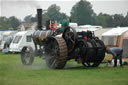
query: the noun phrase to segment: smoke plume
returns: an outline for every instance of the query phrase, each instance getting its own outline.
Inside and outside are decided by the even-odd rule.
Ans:
[[[2,7],[8,7],[10,3],[12,6],[14,5],[18,7],[22,7],[27,6],[34,8],[37,8],[35,9],[40,8],[40,6],[36,0],[1,0],[1,3]],[[3,6],[3,4],[4,4],[4,5]]]

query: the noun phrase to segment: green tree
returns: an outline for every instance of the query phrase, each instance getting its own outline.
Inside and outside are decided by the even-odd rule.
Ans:
[[[4,17],[0,17],[0,29],[6,29],[10,28],[17,29],[17,28],[21,23],[21,21],[14,16],[12,16],[8,18]]]
[[[108,14],[106,14],[105,17],[106,19],[107,27],[113,27],[113,16],[112,16]]]
[[[125,15],[124,26],[128,26],[128,11],[126,17]]]
[[[65,13],[61,13],[60,16],[60,20],[66,19],[68,17]]]
[[[26,17],[25,15],[24,22],[30,22],[32,17],[32,15],[27,15]]]
[[[11,25],[8,21],[8,18],[4,17],[0,17],[0,29],[7,29],[11,27]]]
[[[46,14],[48,13],[44,13],[42,16],[42,22],[43,26],[46,26],[46,21],[50,19],[50,17]]]
[[[17,27],[21,24],[21,21],[14,16],[12,16],[8,18],[8,23],[10,23],[12,28],[14,28],[16,31]]]
[[[99,21],[97,16],[95,12],[91,20],[91,25],[99,25]]]
[[[92,6],[88,1],[84,0],[81,0],[73,6],[71,12],[71,17],[72,21],[78,23],[78,25],[80,25],[91,24],[92,22],[93,16],[95,15],[93,11]],[[94,23],[94,22],[93,21],[93,23]]]
[[[99,22],[99,26],[100,25],[104,27],[113,27],[113,16],[112,16],[108,14],[104,14],[100,13],[97,17],[98,17]]]
[[[46,13],[49,18],[55,20],[60,21],[62,19],[66,18],[66,14],[60,12],[60,7],[55,4],[52,5],[48,8],[47,13]]]
[[[50,6],[49,6],[47,10],[48,11],[44,13],[43,11],[42,18],[42,23],[44,27],[46,25],[46,21],[50,19],[60,21],[63,19],[64,19],[68,16],[64,13],[61,13],[60,11],[60,7],[55,4],[54,4]],[[37,15],[34,17],[31,16],[33,15],[29,15],[24,18],[24,22],[37,22]]]
[[[106,18],[105,20],[104,14],[100,13],[98,16],[99,24],[100,25],[104,27],[107,27]]]
[[[47,14],[50,18],[51,19],[59,21],[60,17],[60,7],[55,4],[51,5],[48,9]]]
[[[113,21],[114,27],[117,26],[125,26],[124,23],[125,18],[124,17],[122,14],[116,14],[113,16],[114,20]]]

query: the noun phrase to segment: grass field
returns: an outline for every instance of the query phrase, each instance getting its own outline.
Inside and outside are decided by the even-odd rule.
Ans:
[[[19,54],[7,54],[7,55],[0,53],[0,85],[128,85],[128,66],[124,66],[123,68],[117,67],[116,68],[112,67],[107,67],[103,64],[101,65],[97,68],[86,68],[81,65],[76,64],[74,61],[72,61],[68,62],[65,69],[61,70],[56,70],[48,69],[44,61],[40,58],[36,57],[33,65],[31,66],[25,66],[21,63]]]

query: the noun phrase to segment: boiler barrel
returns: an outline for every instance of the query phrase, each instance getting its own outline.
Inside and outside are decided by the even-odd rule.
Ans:
[[[46,40],[53,35],[53,31],[52,30],[48,30],[46,31],[35,31],[33,35],[33,40],[35,44],[39,45],[43,45]]]

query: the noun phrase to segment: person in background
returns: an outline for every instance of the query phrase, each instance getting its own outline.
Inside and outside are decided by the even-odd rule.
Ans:
[[[7,54],[9,51],[9,44],[6,42],[5,41],[4,47],[2,51],[2,53]]]
[[[122,57],[123,49],[121,48],[111,48],[107,51],[108,53],[109,55],[109,53],[113,55],[114,63],[114,67],[118,66],[117,65],[117,59],[119,59],[120,65],[121,68],[123,66],[122,61]],[[109,61],[109,63],[110,63],[110,62]]]

